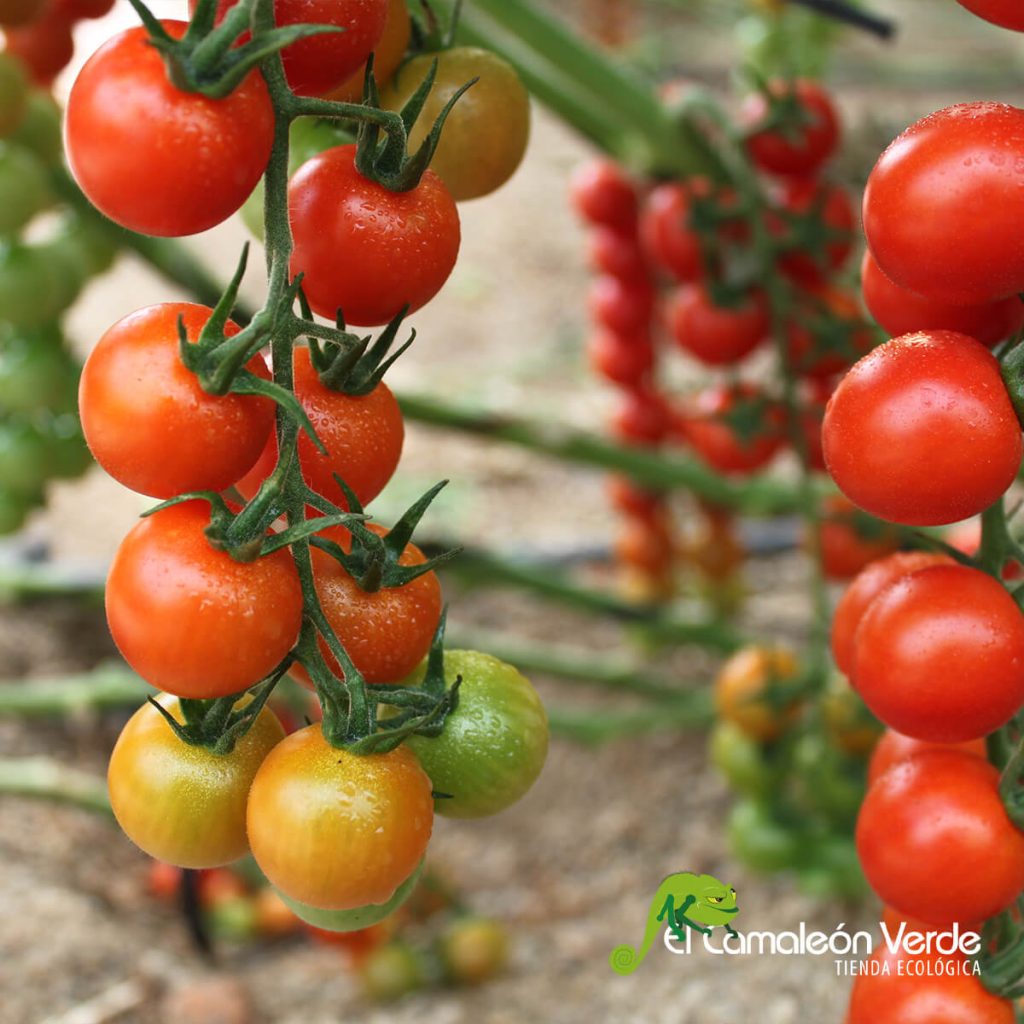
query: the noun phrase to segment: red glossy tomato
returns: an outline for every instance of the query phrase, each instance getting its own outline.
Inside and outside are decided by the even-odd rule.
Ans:
[[[857,851],[868,881],[880,898],[899,912],[937,927],[957,921],[982,921],[1010,906],[1024,887],[1024,835],[1009,820],[998,792],[999,771],[982,759],[956,751],[936,750],[922,753],[888,770],[869,790],[861,808],[856,831]],[[950,885],[951,872],[963,872],[968,884]]]
[[[407,305],[411,313],[429,302],[444,284],[456,263],[460,242],[459,216],[454,202],[441,180],[429,169],[415,188],[397,194],[362,176],[355,167],[355,146],[334,147],[308,160],[289,182],[289,209],[295,244],[291,265],[293,275],[303,274],[303,288],[314,312],[333,320],[340,311],[348,324],[363,326],[382,325],[392,320]]]
[[[694,281],[703,275],[703,265],[700,238],[689,226],[691,200],[694,189],[701,187],[694,183],[664,183],[654,188],[646,199],[641,224],[641,236],[652,262],[682,282]]]
[[[635,234],[631,232],[624,232],[605,227],[597,227],[588,234],[588,261],[593,270],[600,274],[627,280],[646,279],[649,272],[645,255]]]
[[[281,52],[288,83],[295,93],[305,96],[321,96],[343,84],[364,63],[383,35],[388,9],[388,0],[274,0],[276,22],[280,26],[303,24],[329,25],[344,29],[340,32],[316,36],[293,43]],[[239,0],[218,0],[217,23],[221,21],[226,13]],[[189,0],[190,11],[194,14],[198,0]]]
[[[839,123],[836,111],[827,93],[816,83],[806,80],[791,82],[776,80],[769,85],[774,98],[792,98],[797,109],[793,124],[785,129],[760,129],[770,110],[769,101],[763,93],[752,94],[744,103],[741,112],[741,120],[751,132],[748,138],[748,149],[754,161],[761,169],[780,175],[808,175],[814,172],[833,154],[839,138]]]
[[[126,661],[151,685],[180,697],[208,699],[237,693],[268,675],[283,659],[297,639],[302,616],[303,599],[295,565],[287,548],[244,564],[211,546],[204,532],[209,523],[209,505],[204,501],[191,501],[161,510],[136,524],[118,548],[105,587],[107,619],[114,640]]]
[[[703,285],[685,285],[676,291],[670,299],[666,313],[668,325],[673,337],[682,349],[708,365],[717,366],[735,363],[753,351],[765,338],[770,327],[766,303],[761,293],[753,292],[734,308],[717,306]]]
[[[624,335],[645,330],[649,325],[654,311],[655,293],[649,282],[644,279],[624,279],[608,276],[601,276],[592,283],[588,297],[588,309],[593,320],[607,329]]]
[[[971,336],[986,346],[990,346],[1008,337],[1024,325],[1024,302],[1016,295],[981,305],[955,305],[925,298],[895,284],[882,272],[870,251],[865,251],[861,267],[861,285],[864,302],[874,319],[892,336],[932,329],[953,331]]]
[[[327,451],[326,455],[320,453],[305,432],[300,434],[298,444],[299,461],[303,476],[310,488],[343,508],[347,508],[346,498],[333,478],[337,473],[364,506],[375,498],[391,478],[400,460],[404,438],[404,423],[398,404],[387,385],[381,382],[367,395],[348,395],[323,386],[306,348],[295,348],[293,358],[295,393]],[[272,431],[261,455],[251,471],[236,484],[239,492],[249,500],[277,464],[277,438]]]
[[[664,516],[653,520],[629,519],[621,524],[615,537],[615,554],[617,562],[653,576],[660,574],[670,569],[674,560],[676,545],[669,523]]]
[[[893,529],[871,521],[864,523],[856,508],[845,498],[834,495],[827,498],[823,504],[824,517],[820,529],[822,569],[827,578],[838,580],[850,579],[871,563],[893,553],[898,543],[898,536]]]
[[[274,112],[266,85],[258,72],[252,71],[232,93],[219,101],[178,89],[170,82],[160,53],[148,43],[146,29],[139,27],[113,37],[92,56],[75,81],[67,105],[65,131],[68,160],[79,186],[100,210],[121,226],[146,234],[162,236],[190,235],[217,225],[240,208],[265,171],[273,142]],[[187,27],[185,22],[162,21],[169,34],[178,38]]]
[[[1002,725],[1024,704],[1024,615],[999,582],[981,571],[958,565],[942,565],[921,569],[890,584],[869,605],[855,634],[852,682],[872,712],[887,725],[914,738],[947,743],[980,738]]]
[[[1024,239],[1015,227],[1024,215],[1024,190],[1021,186],[1021,168],[1024,164],[1024,110],[995,102],[977,102],[946,107],[909,126],[883,153],[869,176],[864,198],[863,219],[867,242],[882,271],[897,285],[941,303],[984,304],[1024,291]]]
[[[813,379],[827,379],[843,372],[859,358],[871,350],[875,339],[862,317],[856,300],[850,293],[835,287],[823,286],[807,292],[798,304],[798,317],[786,327],[787,355],[793,367],[800,375]]]
[[[576,211],[583,220],[590,224],[608,227],[621,231],[633,230],[637,216],[637,202],[636,189],[623,170],[615,162],[605,159],[598,159],[580,166],[573,175],[570,184],[570,199]]]
[[[1002,27],[1019,31],[1024,31],[1024,11],[1015,0],[957,0],[961,5],[979,17],[985,20]]]
[[[73,19],[69,14],[54,5],[44,9],[39,19],[21,26],[4,28],[5,51],[22,61],[36,85],[48,90],[57,75],[69,64],[74,54]]]
[[[648,385],[625,389],[612,420],[612,434],[626,444],[656,445],[665,439],[671,426],[671,411],[664,397]]]
[[[914,551],[910,552],[897,552],[885,558],[880,559],[863,569],[846,589],[836,606],[833,619],[831,639],[832,653],[838,667],[847,677],[851,674],[853,666],[854,642],[856,631],[865,613],[875,598],[894,582],[918,570],[938,565],[953,565],[953,560],[944,554]]]
[[[987,756],[985,740],[981,738],[958,744],[942,744],[919,740],[904,735],[892,729],[887,729],[875,745],[868,766],[868,786],[872,784],[890,769],[924,752],[937,749],[944,750],[954,750],[986,760]]]
[[[131,489],[160,499],[198,490],[222,491],[237,482],[256,462],[274,427],[274,403],[258,396],[208,394],[179,358],[178,318],[194,344],[213,312],[208,307],[185,303],[166,303],[145,308],[122,319],[106,332],[88,358],[81,376],[79,402],[83,431],[95,458],[112,477]],[[265,379],[270,377],[264,360],[259,354],[248,362],[247,370]],[[229,321],[224,334],[235,335],[240,329]]]
[[[1015,477],[1021,461],[1021,429],[995,359],[977,340],[953,332],[922,331],[887,342],[860,360],[842,380],[827,407],[823,429],[824,454],[833,479],[855,504],[880,518],[910,525],[940,525],[959,521],[981,512],[1003,494]]]
[[[784,186],[781,197],[781,205],[788,213],[813,220],[814,228],[813,236],[820,239],[819,246],[809,251],[792,250],[779,257],[779,269],[796,282],[808,286],[821,285],[829,275],[842,267],[851,252],[856,222],[853,207],[847,192],[837,185],[812,179],[793,179]]]
[[[617,474],[609,477],[606,486],[609,501],[613,508],[625,515],[633,518],[653,521],[663,513],[665,499],[662,493],[645,488],[635,483],[628,477]]]
[[[777,408],[770,404],[750,385],[717,386],[699,392],[691,408],[677,420],[677,431],[705,463],[720,472],[731,474],[746,474],[765,466],[777,453],[782,445]],[[740,417],[744,422],[744,429],[738,428],[737,421]]]
[[[655,358],[653,345],[649,336],[645,331],[632,335],[622,335],[608,331],[599,331],[591,335],[587,345],[587,352],[592,368],[601,376],[612,383],[628,387],[638,385],[647,379],[654,367]]]

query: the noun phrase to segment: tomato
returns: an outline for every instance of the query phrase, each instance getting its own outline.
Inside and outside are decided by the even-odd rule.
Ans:
[[[883,942],[870,957],[876,966],[855,976],[845,1024],[908,1024],[919,1021],[931,1024],[1015,1024],[1013,1004],[990,993],[972,972],[969,962],[960,954],[950,957],[932,953],[908,954],[901,948],[892,953]]]
[[[13,133],[9,136],[9,140],[30,150],[49,164],[56,164],[62,160],[63,148],[60,111],[52,97],[41,91],[31,91],[28,97],[26,109]]]
[[[761,128],[772,112],[768,98],[762,93],[755,93],[748,97],[741,109],[741,120],[749,131],[747,146],[752,159],[761,169],[775,174],[799,176],[812,174],[833,154],[839,139],[839,125],[838,116],[828,94],[816,83],[806,80],[790,82],[775,80],[768,86],[775,101],[784,99],[795,104],[799,115],[782,128]]]
[[[980,738],[957,744],[943,744],[915,739],[888,728],[882,735],[874,749],[868,767],[868,782],[869,786],[893,767],[930,750],[954,750],[986,760],[987,754],[985,739]]]
[[[440,953],[443,966],[448,977],[457,984],[473,985],[481,983],[493,977],[503,969],[508,959],[509,938],[506,929],[496,921],[483,918],[463,918],[455,921],[441,938]]]
[[[641,236],[651,261],[683,283],[698,280],[703,275],[703,258],[699,235],[689,227],[690,209],[693,195],[706,193],[709,187],[699,179],[689,183],[666,183],[656,186],[647,197],[641,221]]]
[[[810,251],[792,250],[779,256],[779,269],[796,282],[806,286],[818,286],[824,283],[825,279],[843,266],[851,251],[856,223],[853,207],[846,191],[837,185],[812,179],[794,179],[785,184],[781,197],[781,205],[784,211],[806,219],[813,218],[812,236],[820,238],[820,247]],[[769,227],[781,233],[783,225],[771,223]]]
[[[265,678],[283,659],[297,638],[302,615],[302,594],[295,565],[287,548],[243,564],[211,546],[203,532],[209,524],[209,506],[204,501],[191,501],[161,510],[138,523],[125,537],[114,558],[107,581],[106,606],[109,630],[126,661],[150,684],[181,697],[210,698],[234,694]]]
[[[374,1001],[387,1002],[399,999],[423,987],[426,982],[426,972],[420,956],[410,947],[397,942],[372,950],[360,966],[359,975],[365,995]]]
[[[655,292],[649,282],[642,279],[624,279],[608,276],[602,276],[595,279],[590,288],[588,296],[588,308],[593,321],[610,331],[625,335],[647,330],[654,312]]]
[[[771,690],[793,680],[799,669],[792,652],[780,647],[770,648],[753,646],[741,649],[729,658],[720,669],[715,680],[715,707],[721,718],[734,724],[750,738],[766,742],[777,738],[795,719],[799,710],[799,703],[793,698],[781,699],[769,694]]]
[[[822,436],[828,470],[842,491],[858,506],[880,518],[908,525],[942,525],[965,519],[986,509],[1011,485],[1021,463],[1021,428],[992,354],[977,341],[954,332],[922,331],[889,341],[860,360],[842,380],[827,407]]]
[[[0,52],[0,138],[7,138],[18,128],[26,115],[28,106],[29,86],[25,69],[18,59],[4,52]]]
[[[709,749],[710,760],[733,789],[742,794],[754,797],[767,797],[776,785],[778,773],[766,760],[762,747],[742,729],[731,721],[721,719],[713,728],[710,736]]]
[[[77,182],[96,207],[121,226],[153,236],[188,236],[219,224],[240,208],[266,170],[273,142],[274,110],[265,82],[257,70],[250,73],[234,91],[219,101],[177,89],[170,81],[160,53],[149,44],[146,30],[140,26],[115,36],[96,51],[78,75],[68,99],[65,129],[68,160]],[[184,22],[164,21],[160,24],[176,39],[188,27]]]
[[[426,304],[443,286],[455,264],[460,244],[459,216],[454,201],[441,180],[429,170],[411,191],[395,193],[362,176],[354,166],[355,146],[334,147],[306,162],[289,182],[289,207],[295,244],[291,265],[293,275],[304,274],[303,287],[313,311],[333,320],[340,311],[349,325],[370,326],[388,323],[407,305],[412,312]]]
[[[71,19],[54,6],[43,10],[40,18],[22,26],[5,29],[6,48],[5,52],[19,59],[27,69],[33,83],[43,89],[49,89],[54,79],[70,62],[74,53],[73,24]]]
[[[382,382],[366,395],[347,395],[322,385],[307,348],[295,348],[293,358],[295,395],[303,407],[328,454],[321,454],[304,431],[299,437],[298,449],[301,472],[310,488],[345,509],[348,503],[332,475],[340,476],[365,506],[377,496],[393,475],[400,459],[404,440],[404,424],[398,404],[387,385]],[[263,451],[253,468],[236,486],[242,495],[250,499],[277,464],[277,442],[275,433],[271,432]]]
[[[945,543],[969,556],[977,556],[981,545],[982,535],[982,522],[976,518],[958,523],[944,532],[943,539]],[[1000,574],[1003,580],[1019,580],[1024,573],[1024,566],[1011,557],[1005,563]]]
[[[1024,704],[1024,615],[998,581],[978,570],[956,564],[927,567],[895,581],[878,595],[866,611],[855,635],[852,682],[870,709],[887,725],[914,738],[947,743],[978,739],[1002,725]]]
[[[620,167],[613,161],[601,158],[584,164],[575,171],[570,182],[570,199],[576,211],[583,220],[590,224],[603,226],[622,231],[631,231],[635,229],[637,218],[637,196],[635,187]]]
[[[363,65],[382,37],[388,12],[388,0],[274,0],[275,19],[278,26],[302,24],[338,26],[342,31],[302,39],[284,48],[281,53],[288,85],[300,96],[320,96],[340,86]],[[239,0],[218,0],[216,21],[220,21]],[[198,0],[189,0],[189,11],[194,14]]]
[[[631,232],[621,232],[612,228],[597,226],[589,232],[587,244],[589,264],[596,273],[626,280],[645,279],[649,276],[646,257],[637,237]]]
[[[648,384],[625,389],[612,419],[612,432],[622,443],[645,446],[658,445],[667,435],[671,425],[671,411],[664,397]]]
[[[144,308],[120,320],[104,334],[83,367],[79,398],[84,433],[95,458],[112,477],[131,489],[160,499],[198,490],[221,491],[233,485],[252,467],[260,455],[274,426],[275,403],[261,396],[227,394],[220,396],[207,393],[179,357],[178,322],[183,323],[190,342],[195,343],[213,312],[209,307],[186,303],[165,303]],[[271,374],[259,353],[246,364],[249,371],[267,380]],[[234,336],[240,329],[229,321],[224,334]]]
[[[248,849],[245,827],[246,805],[250,785],[262,760],[285,735],[274,714],[264,707],[248,732],[237,743],[231,753],[223,756],[179,740],[159,712],[148,703],[135,712],[119,736],[110,759],[108,781],[112,809],[123,830],[136,845],[155,858],[178,867],[203,868],[226,864],[244,855]],[[180,723],[185,722],[178,700],[162,694],[158,702]]]
[[[1024,12],[1014,0],[957,0],[961,5],[979,17],[985,20],[1002,27],[1019,31],[1024,31]]]
[[[708,365],[717,366],[727,365],[737,362],[753,351],[764,340],[769,330],[769,321],[766,303],[762,293],[752,292],[735,306],[725,307],[717,305],[705,287],[698,285],[685,285],[674,293],[670,299],[666,315],[669,328],[674,339],[682,349]]]
[[[407,740],[431,780],[434,790],[449,796],[435,801],[435,812],[453,818],[479,818],[499,813],[523,797],[539,776],[547,756],[549,733],[547,716],[541,700],[529,681],[510,665],[482,652],[450,650],[445,652],[445,681],[450,685],[461,677],[457,707],[449,714],[442,734],[436,738],[414,735]],[[411,679],[414,685],[422,680],[422,669]]]
[[[1012,904],[1024,886],[1024,836],[1010,821],[998,793],[998,771],[982,759],[956,751],[927,751],[890,769],[869,789],[858,819],[856,837],[858,853],[871,887],[884,901],[902,913],[933,925],[942,926],[957,921],[981,921],[993,916]],[[969,884],[950,885],[950,872],[964,872]]]
[[[637,570],[645,575],[654,577],[671,575],[676,552],[676,544],[670,523],[665,515],[652,520],[642,519],[629,519],[620,526],[615,541],[615,556],[618,563]]]
[[[30,422],[11,418],[0,421],[0,479],[4,491],[21,499],[35,499],[39,497],[50,474],[49,454],[47,440],[37,427]]]
[[[321,909],[344,910],[387,902],[419,864],[429,840],[434,820],[430,781],[412,752],[405,745],[385,754],[360,756],[327,744],[318,725],[312,725],[288,736],[264,759],[250,790],[247,818],[248,835],[253,855],[270,882],[288,897]]]
[[[17,242],[0,243],[0,306],[5,321],[19,328],[37,328],[50,324],[66,309],[77,293],[81,281],[64,279],[63,268],[51,259],[51,250],[41,245],[28,245]]]
[[[920,296],[894,283],[882,272],[870,251],[866,251],[861,266],[861,285],[864,302],[874,319],[892,336],[924,330],[947,330],[969,335],[985,345],[990,346],[1010,336],[1024,325],[1024,302],[1016,295],[980,305],[954,305]]]
[[[379,86],[383,86],[389,82],[404,58],[411,39],[412,25],[406,0],[388,0],[387,10],[383,33],[373,52],[374,60],[374,77]],[[365,75],[365,63],[338,87],[325,94],[328,99],[345,102],[359,102],[363,94]]]
[[[442,109],[462,86],[476,78],[476,83],[459,99],[447,118],[430,167],[442,179],[456,202],[491,194],[512,177],[525,154],[530,128],[530,102],[528,92],[511,64],[488,50],[463,46],[417,56],[402,65],[380,98],[384,109],[400,110],[420,86],[436,60],[437,74],[433,87],[408,139],[413,150],[425,140]]]
[[[836,747],[845,753],[855,757],[863,757],[871,753],[876,746],[883,731],[881,725],[868,713],[861,700],[843,679],[839,685],[833,687],[823,695],[821,704],[822,714],[828,735]]]
[[[98,19],[104,17],[112,11],[116,0],[55,0],[56,7],[72,19]]]
[[[68,407],[74,408],[73,399],[78,371],[64,346],[63,336],[57,326],[31,330],[16,330],[0,324],[0,409],[7,413],[35,414],[40,408],[56,409]]]
[[[872,562],[861,571],[846,589],[836,606],[833,618],[831,640],[832,653],[838,667],[846,676],[852,672],[856,630],[873,600],[894,582],[918,570],[938,565],[953,565],[953,560],[944,554],[913,551],[895,553]]]
[[[276,891],[268,886],[258,890],[253,898],[256,915],[255,929],[259,936],[274,939],[292,935],[301,927],[300,921]]]
[[[605,330],[598,330],[589,337],[587,344],[587,354],[593,370],[609,382],[627,387],[639,385],[648,379],[655,366],[655,353],[653,344],[648,333],[643,330],[635,334],[624,335]]]
[[[629,477],[617,474],[607,477],[606,491],[610,503],[616,510],[629,517],[651,521],[656,519],[663,513],[665,496],[660,492],[646,488],[633,482]]]
[[[897,285],[941,303],[980,304],[1001,300],[1024,289],[1024,242],[1013,226],[1024,213],[1024,195],[1019,185],[1018,167],[1024,159],[1024,110],[1000,103],[980,102],[949,106],[909,126],[883,153],[870,174],[864,197],[863,220],[868,245],[881,270]]]
[[[7,28],[29,24],[37,20],[43,12],[46,0],[0,0],[0,26]]]
[[[314,548],[312,552],[316,589],[323,611],[356,667],[370,684],[396,683],[411,673],[428,652],[442,613],[441,588],[435,572],[428,572],[401,587],[384,587],[374,591],[364,591],[338,561],[325,552]],[[349,550],[352,538],[343,527],[325,530],[322,536]],[[417,545],[409,544],[400,558],[400,565],[420,565],[426,560]],[[340,675],[340,668],[321,637],[320,648],[332,671]],[[371,524],[373,531],[381,534],[384,528]]]
[[[873,347],[875,339],[862,318],[856,300],[849,292],[833,287],[825,286],[808,292],[797,305],[797,315],[786,327],[787,356],[796,372],[810,379],[827,379],[841,373]]]
[[[800,834],[777,821],[770,806],[759,800],[744,798],[735,804],[728,815],[727,834],[734,855],[747,867],[758,872],[776,872],[794,868],[802,862],[806,855],[803,838]]]
[[[872,562],[892,553],[897,548],[899,537],[894,531],[860,514],[848,500],[840,496],[829,496],[823,503],[824,518],[820,527],[822,570],[828,578],[836,580],[850,579]]]
[[[730,474],[746,474],[761,468],[773,459],[781,447],[782,439],[778,429],[778,410],[769,404],[751,386],[739,384],[734,386],[717,386],[706,389],[697,395],[691,409],[680,418],[677,428],[681,437],[691,445],[700,459],[719,472]],[[747,429],[741,431],[736,424],[736,416],[742,416]]]

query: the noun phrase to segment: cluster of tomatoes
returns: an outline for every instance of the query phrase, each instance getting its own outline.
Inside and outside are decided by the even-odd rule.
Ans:
[[[115,555],[105,592],[109,630],[128,664],[162,693],[131,717],[114,747],[108,774],[112,807],[126,834],[154,857],[180,867],[215,867],[250,853],[289,907],[316,926],[338,931],[365,929],[393,911],[416,888],[436,810],[456,818],[494,814],[525,794],[541,770],[549,741],[546,714],[534,689],[515,669],[483,653],[439,650],[443,613],[438,576],[409,537],[430,495],[390,530],[363,521],[362,511],[395,473],[403,444],[403,416],[382,378],[382,361],[405,313],[427,303],[447,280],[459,249],[459,220],[451,188],[430,169],[394,190],[358,168],[356,145],[335,145],[305,160],[267,217],[290,221],[291,232],[267,232],[273,268],[267,307],[245,328],[228,319],[233,288],[217,308],[166,302],[139,310],[116,322],[98,342],[83,368],[79,396],[83,429],[96,461],[125,487],[163,501],[128,534]],[[235,32],[232,4],[200,1],[192,23],[164,21],[118,34],[91,56],[72,87],[66,117],[67,156],[76,180],[94,205],[122,227],[153,235],[184,236],[212,227],[239,210],[269,167],[278,123],[305,97],[317,100],[357,76],[400,9],[384,0],[274,4],[277,29],[308,18],[346,30],[287,42],[275,72],[254,65],[239,76],[234,58],[214,96],[179,85],[161,55],[187,79],[197,42]],[[325,722],[286,734],[266,697],[287,670],[318,692]],[[403,724],[426,700],[432,712],[373,746],[390,714]],[[498,185],[519,159],[479,172],[476,195]],[[333,328],[294,313],[299,278],[307,305],[339,325]],[[388,327],[374,345],[344,333],[341,324]],[[329,107],[333,116],[372,119],[363,106]],[[444,709],[443,730],[414,731]],[[443,701],[420,686],[430,671]],[[272,368],[262,350],[269,343],[276,350]]]

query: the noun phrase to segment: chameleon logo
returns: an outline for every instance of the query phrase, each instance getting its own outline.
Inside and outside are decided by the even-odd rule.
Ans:
[[[617,946],[610,955],[609,960],[612,969],[622,976],[632,973],[644,959],[656,937],[665,925],[671,927],[673,935],[678,940],[685,939],[686,929],[692,928],[706,935],[711,933],[713,925],[723,925],[731,935],[737,934],[730,923],[738,912],[735,889],[728,887],[710,875],[696,875],[690,872],[682,872],[669,875],[663,880],[650,904],[643,940],[639,950],[629,945]]]

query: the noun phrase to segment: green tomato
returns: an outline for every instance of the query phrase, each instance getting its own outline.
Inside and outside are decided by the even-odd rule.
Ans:
[[[849,836],[829,835],[811,845],[808,851],[808,865],[799,872],[801,888],[810,895],[821,898],[837,898],[849,900],[858,900],[868,895],[870,890],[861,867],[853,840]]]
[[[41,408],[63,411],[77,386],[78,370],[64,345],[59,326],[48,325],[41,328],[17,329],[0,327],[0,409],[7,413],[33,414]]]
[[[50,473],[51,465],[47,440],[32,424],[17,419],[0,423],[0,480],[6,490],[25,499],[38,497]]]
[[[0,138],[6,138],[18,129],[27,114],[29,93],[29,82],[22,62],[9,54],[0,52]]]
[[[65,223],[60,233],[53,243],[55,247],[63,250],[81,278],[86,279],[103,274],[113,266],[118,253],[118,247],[111,235],[97,222],[91,219],[71,217]]]
[[[49,453],[49,464],[53,477],[61,479],[71,479],[79,477],[93,465],[92,456],[87,446],[76,413],[65,414],[50,418],[45,434]]]
[[[255,901],[249,897],[242,896],[220,902],[205,911],[205,916],[214,937],[228,941],[243,942],[254,937],[258,926],[258,910]]]
[[[18,531],[24,524],[35,503],[24,496],[3,488],[0,492],[0,535],[7,535]]]
[[[716,724],[711,734],[709,750],[711,762],[721,773],[731,787],[741,794],[752,796],[765,796],[775,788],[778,773],[769,766],[760,744],[748,736],[732,722],[723,720]]]
[[[396,1000],[420,988],[425,984],[426,976],[423,963],[414,950],[404,944],[392,943],[376,949],[367,957],[360,969],[360,977],[365,995],[374,1001],[387,1002]]]
[[[372,904],[349,910],[325,910],[299,901],[278,890],[278,895],[294,914],[308,924],[325,931],[342,932],[358,931],[375,925],[387,918],[406,902],[418,883],[425,863],[422,859],[413,872],[395,891],[391,898],[384,904]]]
[[[798,866],[803,859],[801,835],[784,826],[775,819],[769,806],[757,800],[745,799],[737,803],[730,813],[727,831],[731,847],[736,857],[744,864],[753,870],[766,873],[790,869]]]
[[[16,144],[0,143],[0,235],[12,235],[18,232],[36,216],[52,204],[53,198],[48,186],[46,169],[40,159],[30,150]]]
[[[63,146],[60,109],[49,94],[38,90],[33,90],[28,95],[26,108],[23,116],[15,131],[10,135],[11,140],[31,150],[47,164],[52,165],[60,163],[63,155]]]
[[[502,970],[508,959],[508,933],[500,923],[491,919],[466,917],[455,921],[441,938],[439,951],[446,974],[454,982],[467,985],[478,984],[491,978]]]
[[[862,762],[842,755],[820,734],[807,734],[799,739],[794,748],[793,759],[806,804],[820,812],[832,824],[840,827],[853,826],[865,793],[864,768]]]
[[[48,245],[29,245],[13,242],[0,246],[0,307],[4,320],[16,327],[40,327],[54,321],[72,303],[81,282],[71,288],[75,281],[62,261],[54,258]]]
[[[495,814],[513,804],[530,789],[543,768],[548,749],[549,727],[543,704],[530,682],[511,666],[487,654],[471,651],[446,651],[445,656],[445,678],[450,686],[461,676],[457,707],[448,717],[441,736],[434,738],[414,734],[406,741],[418,757],[436,792],[451,795],[434,801],[436,813],[449,817],[474,818]],[[425,669],[422,665],[413,678],[416,683],[422,680]]]

